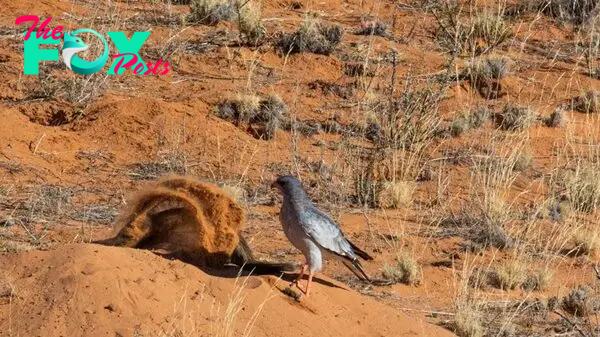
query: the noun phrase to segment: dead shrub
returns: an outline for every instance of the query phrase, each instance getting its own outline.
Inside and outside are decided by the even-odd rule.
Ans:
[[[386,208],[397,208],[407,206],[412,203],[412,198],[415,188],[415,183],[412,181],[393,181],[389,182],[385,182],[383,186],[382,190],[379,195],[379,206]]]
[[[438,135],[440,120],[439,105],[444,96],[446,86],[438,86],[431,84],[417,88],[412,80],[407,80],[404,84],[403,92],[390,98],[379,96],[370,102],[368,109],[381,112],[368,117],[368,126],[362,129],[364,136],[370,139],[375,143],[375,147],[358,150],[348,158],[355,189],[356,202],[361,205],[366,205],[370,207],[379,207],[382,200],[381,193],[387,187],[389,193],[393,190],[387,182],[401,182],[406,185],[414,182],[421,174],[424,159],[430,147]]]
[[[568,120],[568,116],[566,115],[566,111],[561,107],[556,107],[558,108],[554,109],[550,116],[543,121],[545,122],[546,126],[551,127],[563,127],[567,124]]]
[[[579,255],[590,255],[599,249],[600,249],[600,237],[596,231],[592,230],[578,229],[573,232],[573,239],[574,251]]]
[[[389,36],[387,31],[388,27],[386,23],[380,20],[374,20],[372,21],[367,21],[361,22],[361,28],[357,29],[354,33],[356,35],[366,35],[370,36],[374,35],[384,37]]]
[[[573,172],[567,173],[565,179],[565,187],[567,188],[569,199],[573,207],[577,210],[590,213],[596,210],[600,207],[600,173],[598,165],[580,162]]]
[[[365,65],[365,63],[345,63],[344,66],[343,70],[345,75],[354,77],[363,76],[371,77],[375,76],[375,71],[374,67],[370,67]]]
[[[513,33],[506,23],[503,18],[504,8],[495,13],[470,13],[467,19],[463,17],[463,12],[464,8],[459,4],[449,2],[445,2],[434,7],[433,13],[438,25],[436,36],[437,43],[444,48],[449,50],[454,54],[459,54],[465,52],[477,55],[489,52],[513,36]]]
[[[478,128],[484,125],[486,121],[490,118],[491,114],[490,110],[487,107],[483,106],[479,106],[470,112],[469,117],[469,123],[472,129],[473,128]]]
[[[461,135],[469,130],[471,126],[468,118],[464,117],[458,117],[460,118],[453,120],[450,126],[450,131],[452,135],[452,136],[457,137]]]
[[[402,283],[409,285],[418,285],[421,281],[422,275],[420,267],[416,260],[412,256],[404,251],[397,256],[396,261],[397,263],[393,266],[388,266],[384,267],[383,276],[387,279]]]
[[[138,180],[150,180],[155,179],[169,173],[184,174],[188,174],[187,154],[179,151],[166,151],[158,153],[155,160],[135,163],[127,166],[127,175],[133,179]]]
[[[512,290],[518,288],[523,284],[526,279],[526,265],[519,259],[512,259],[505,262],[496,268],[496,274],[498,282],[500,289],[507,290]]]
[[[248,45],[255,46],[259,45],[263,42],[265,35],[265,29],[262,23],[261,9],[252,2],[248,1],[237,5],[238,27],[240,31],[245,37],[245,41]]]
[[[284,101],[278,95],[270,95],[264,98],[254,95],[240,95],[237,98],[223,101],[216,106],[215,113],[218,117],[232,122],[235,126],[239,126],[247,125],[249,130],[255,137],[269,140],[273,138],[277,129],[290,122],[287,116],[287,107]],[[258,124],[258,128],[254,127]]]
[[[579,112],[586,113],[596,113],[600,112],[600,92],[593,90],[591,90],[584,94],[585,95],[579,96],[574,98],[572,103],[573,109]]]
[[[476,82],[480,79],[490,79],[499,80],[505,77],[509,72],[509,59],[502,57],[495,56],[495,57],[478,58],[468,63],[463,71],[463,76],[471,81]]]
[[[537,11],[543,13],[548,16],[558,19],[562,21],[569,22],[576,24],[581,24],[587,21],[590,17],[596,13],[600,3],[598,0],[521,0],[517,8],[522,12],[526,12]]]
[[[214,25],[222,21],[228,21],[235,17],[236,13],[236,9],[235,2],[231,0],[191,0],[189,4],[190,8],[190,14],[189,21],[201,23],[201,24]]]
[[[573,315],[583,317],[598,312],[600,306],[600,302],[595,292],[591,287],[587,286],[579,286],[574,289],[566,296],[562,300],[562,306],[564,310]]]
[[[534,121],[536,117],[533,111],[528,107],[523,107],[513,104],[507,103],[504,107],[502,113],[496,115],[496,121],[499,128],[503,130],[511,131],[515,131],[524,129],[529,127]]]
[[[301,27],[295,32],[290,34],[281,33],[278,37],[275,48],[285,55],[304,52],[308,52],[318,54],[329,55],[337,46],[341,42],[343,34],[342,28],[338,26],[328,26],[323,24],[312,18],[308,18],[303,23]]]

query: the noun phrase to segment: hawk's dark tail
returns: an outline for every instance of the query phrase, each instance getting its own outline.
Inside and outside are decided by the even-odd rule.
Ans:
[[[348,240],[349,243],[353,250],[354,250],[355,254],[365,260],[373,260],[373,257],[372,257],[367,253],[359,248],[354,244],[350,241]]]
[[[370,277],[368,275],[364,270],[358,259],[351,261],[351,265],[349,265],[347,260],[342,261],[345,266],[350,270],[360,279],[365,280],[370,283],[372,282]],[[359,271],[361,275],[358,275],[360,274],[355,271],[357,270]]]

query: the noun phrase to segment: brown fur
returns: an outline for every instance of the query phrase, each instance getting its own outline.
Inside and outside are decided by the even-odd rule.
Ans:
[[[168,176],[143,188],[128,201],[128,205],[120,215],[115,224],[115,237],[99,241],[99,243],[118,246],[146,248],[159,248],[174,253],[180,253],[203,265],[218,266],[225,264],[239,244],[239,232],[242,228],[245,218],[243,210],[225,192],[215,185],[180,176]]]
[[[214,184],[199,181],[190,177],[180,176],[168,176],[146,186],[132,196],[116,221],[114,237],[96,242],[107,245],[166,250],[170,254],[176,255],[196,264],[212,267],[220,267],[231,262],[240,266],[245,265],[248,269],[253,268],[258,273],[273,273],[293,269],[292,265],[256,261],[249,246],[240,234],[246,219],[244,211],[227,193]]]

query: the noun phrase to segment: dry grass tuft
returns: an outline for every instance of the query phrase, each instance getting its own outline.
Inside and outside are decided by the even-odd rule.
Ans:
[[[579,112],[586,113],[596,113],[600,112],[600,92],[593,90],[591,90],[581,96],[575,97],[572,102],[573,109]]]
[[[242,187],[238,185],[225,184],[221,184],[220,187],[221,188],[229,195],[238,203],[244,205],[242,204],[246,204],[247,197],[247,193],[245,189]]]
[[[499,8],[497,12],[489,13],[475,13],[469,12],[469,17],[465,18],[463,13],[468,11],[459,4],[451,2],[444,2],[434,7],[433,12],[438,25],[436,37],[438,44],[456,54],[465,53],[478,55],[489,52],[513,36],[512,30],[503,19],[504,8]]]
[[[533,111],[528,107],[523,107],[508,103],[504,106],[502,114],[496,114],[496,120],[498,127],[502,129],[502,130],[513,131],[521,130],[527,128],[532,125],[536,117]]]
[[[189,22],[196,22],[209,25],[215,25],[222,21],[228,21],[235,17],[236,13],[236,7],[234,2],[230,0],[191,0],[189,5],[190,7],[190,13]]]
[[[553,272],[547,267],[543,267],[545,268],[538,269],[528,275],[522,284],[522,288],[529,291],[543,291],[548,289],[553,277]]]
[[[422,278],[422,274],[421,269],[418,263],[410,253],[402,252],[398,254],[396,261],[396,265],[392,266],[388,266],[384,267],[383,276],[387,279],[402,283],[409,285],[416,285],[420,284]]]
[[[484,329],[482,301],[479,299],[475,290],[469,286],[469,280],[473,279],[474,270],[463,270],[460,283],[457,286],[457,293],[454,298],[453,305],[455,314],[452,326],[453,329],[456,334],[461,337],[483,337],[485,329]]]
[[[567,174],[565,180],[569,198],[573,207],[577,210],[590,213],[600,208],[600,167],[596,164],[587,164],[580,161],[574,171]]]
[[[522,0],[518,7],[520,11],[524,12],[537,11],[543,13],[548,16],[559,19],[559,20],[576,24],[583,24],[597,14],[600,2],[597,0]]]
[[[490,79],[499,80],[505,77],[509,72],[510,63],[508,58],[496,56],[489,56],[491,57],[478,58],[466,64],[465,68],[463,71],[462,76],[470,80],[475,83],[482,79],[486,80]]]
[[[515,258],[516,259],[511,259],[499,265],[496,269],[496,275],[499,288],[505,290],[511,290],[515,289],[519,287],[525,282],[526,278],[526,267],[527,267],[521,259]]]
[[[600,237],[597,231],[593,230],[586,230],[581,228],[574,231],[572,239],[574,247],[574,251],[578,254],[585,255],[590,255],[599,250],[600,248]]]
[[[562,306],[564,310],[573,315],[583,317],[597,312],[600,308],[600,300],[597,296],[595,292],[591,287],[587,286],[579,286],[571,291],[567,296],[562,299]]]
[[[35,248],[34,246],[28,243],[8,240],[0,240],[0,252],[17,253],[15,252],[29,251]]]
[[[525,152],[521,153],[517,156],[513,166],[513,170],[521,172],[524,171],[530,167],[531,167],[533,160],[533,155],[529,152]]]
[[[252,2],[249,1],[242,4],[242,6],[238,5],[237,12],[238,10],[238,26],[240,31],[244,36],[247,44],[253,46],[259,45],[263,42],[265,35],[265,29],[262,23],[262,18],[260,8]]]
[[[384,37],[388,36],[388,27],[386,23],[380,20],[375,20],[373,21],[367,21],[361,23],[361,28],[357,29],[354,33],[356,35],[365,35],[369,36],[374,35]]]
[[[412,181],[393,181],[391,182],[385,182],[382,190],[379,196],[380,200],[379,203],[380,207],[387,208],[398,208],[408,206],[412,203],[412,199],[415,188],[415,183]]]
[[[561,107],[556,107],[558,108],[554,109],[550,116],[543,121],[545,122],[546,126],[551,127],[564,127],[568,122],[568,116],[566,115],[566,111]]]
[[[248,126],[249,131],[257,138],[268,140],[273,138],[277,129],[281,127],[284,128],[289,128],[291,123],[287,115],[287,107],[284,101],[278,95],[270,95],[264,98],[254,95],[241,95],[236,98],[231,100],[225,100],[217,105],[214,113],[220,118],[230,121],[237,126]]]
[[[478,128],[484,125],[486,121],[487,121],[491,114],[489,110],[486,107],[480,106],[461,116],[451,122],[450,127],[450,134],[455,137],[459,136],[469,131],[469,130]]]
[[[318,54],[329,55],[342,40],[343,31],[341,27],[337,26],[328,26],[324,25],[313,18],[307,18],[299,29],[295,33],[287,34],[280,34],[276,46],[279,51],[285,55],[304,52],[308,52]]]

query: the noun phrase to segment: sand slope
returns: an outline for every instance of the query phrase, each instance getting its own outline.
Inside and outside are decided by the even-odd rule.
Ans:
[[[0,300],[0,335],[7,336],[198,336],[243,336],[245,332],[257,336],[452,336],[449,332],[405,315],[374,300],[351,291],[316,283],[310,298],[297,302],[280,292],[288,283],[271,276],[260,277],[254,276],[237,278],[228,276],[212,276],[195,267],[176,260],[169,260],[145,250],[109,247],[90,244],[63,245],[50,251],[35,251],[0,255],[0,270],[12,288],[12,296],[6,290]],[[247,327],[254,316],[256,320],[251,330]]]

